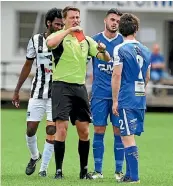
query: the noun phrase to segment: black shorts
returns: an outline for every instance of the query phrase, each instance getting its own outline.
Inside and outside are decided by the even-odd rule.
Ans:
[[[68,121],[70,116],[71,123],[75,126],[75,121],[78,120],[82,122],[91,122],[91,116],[88,97],[87,91],[85,85],[74,84],[58,81],[56,81],[52,83],[52,117],[54,122],[57,120]]]

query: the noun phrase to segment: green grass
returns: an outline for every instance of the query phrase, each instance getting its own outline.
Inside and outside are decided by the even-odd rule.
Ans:
[[[2,186],[44,186],[48,185],[53,186],[58,185],[65,186],[63,185],[74,186],[113,186],[118,185],[113,178],[114,172],[113,140],[112,129],[110,124],[108,128],[105,137],[105,150],[103,170],[104,178],[103,180],[78,180],[79,172],[79,162],[77,150],[77,143],[78,139],[75,127],[69,126],[68,135],[66,143],[66,150],[64,162],[64,173],[65,177],[64,180],[54,180],[53,178],[55,171],[54,157],[52,159],[48,169],[48,178],[39,178],[38,173],[40,162],[37,166],[36,172],[31,176],[26,176],[24,172],[30,156],[26,145],[25,138],[26,123],[25,120],[26,111],[22,110],[2,110],[1,114],[2,118],[1,124],[2,138],[2,149],[1,147],[2,159],[1,165],[2,171]],[[145,133],[140,137],[136,138],[139,149],[139,162],[141,186],[169,186],[173,185],[173,114],[149,113],[146,115],[145,128]],[[42,122],[38,131],[38,145],[41,152],[42,152],[45,138],[45,122]],[[93,165],[92,150],[91,148],[89,160],[89,170],[93,171]],[[91,131],[90,135],[92,140],[93,132],[93,128],[91,124]]]

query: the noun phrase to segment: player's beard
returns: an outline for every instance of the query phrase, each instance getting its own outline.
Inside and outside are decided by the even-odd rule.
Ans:
[[[53,28],[52,23],[49,28],[50,32],[50,33],[54,33],[56,30]]]
[[[115,29],[111,29],[108,25],[107,23],[106,25],[106,29],[111,33],[116,33],[118,29],[119,28]]]

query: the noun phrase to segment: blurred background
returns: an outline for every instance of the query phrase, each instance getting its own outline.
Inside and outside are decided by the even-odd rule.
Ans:
[[[78,7],[81,11],[81,26],[83,27],[85,34],[91,36],[99,32],[103,31],[104,27],[103,19],[104,19],[106,11],[112,8],[117,8],[123,12],[130,12],[139,17],[141,23],[140,26],[140,30],[137,36],[137,39],[152,50],[153,52],[154,59],[151,59],[153,74],[147,90],[147,103],[148,107],[173,107],[173,30],[173,1],[69,1],[46,1],[24,1],[19,2],[1,2],[1,71],[1,101],[2,107],[6,105],[6,103],[11,102],[13,91],[15,87],[22,67],[25,61],[26,48],[30,37],[34,34],[43,32],[45,28],[44,23],[44,16],[48,9],[53,7],[62,8],[69,5]],[[32,79],[35,72],[35,68],[33,65],[32,73],[23,86],[20,94],[22,102],[27,102],[29,97],[29,93]],[[88,66],[87,83],[88,90],[90,92],[92,71],[91,62]],[[154,65],[156,63],[161,66],[156,69]]]

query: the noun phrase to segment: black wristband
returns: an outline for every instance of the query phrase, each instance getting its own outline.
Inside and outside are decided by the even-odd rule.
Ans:
[[[106,50],[101,51],[99,52],[105,54],[106,52]]]

